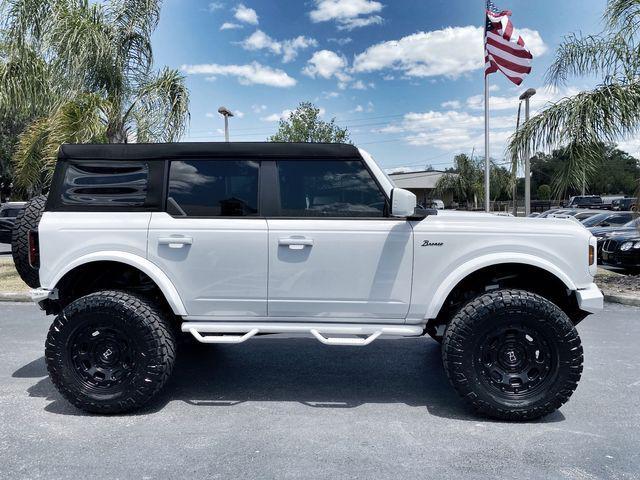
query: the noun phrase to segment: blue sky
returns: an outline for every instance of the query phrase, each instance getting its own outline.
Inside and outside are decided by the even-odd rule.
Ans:
[[[231,121],[232,141],[264,140],[277,130],[277,119],[302,101],[312,101],[322,109],[325,120],[334,117],[340,125],[349,127],[354,142],[371,152],[384,168],[410,167],[416,170],[428,164],[439,170],[451,166],[453,155],[462,152],[484,155],[483,133],[483,66],[482,33],[484,0],[242,0],[165,0],[160,25],[154,37],[156,64],[179,68],[186,74],[191,96],[191,123],[185,141],[222,141],[222,119],[215,111],[223,104],[238,114]],[[492,158],[503,158],[505,139],[514,130],[518,95],[528,87],[544,88],[544,75],[563,36],[570,32],[596,33],[600,29],[605,0],[499,0],[496,6],[513,11],[513,22],[534,54],[533,72],[521,87],[516,87],[500,74],[492,74]],[[590,86],[588,80],[578,79],[556,92],[541,89],[533,104],[534,111],[546,103]]]

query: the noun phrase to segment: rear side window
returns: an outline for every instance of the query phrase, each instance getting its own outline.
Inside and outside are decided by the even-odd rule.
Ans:
[[[385,217],[386,197],[361,161],[285,160],[277,162],[280,192],[280,216],[290,217]]]
[[[149,165],[144,162],[99,162],[69,163],[64,173],[60,200],[62,205],[70,207],[78,206],[89,207],[144,207],[147,200],[149,177]]]
[[[259,162],[251,161],[217,160],[198,160],[194,161],[172,161],[170,166],[169,179],[169,188],[167,202],[167,212],[174,216],[203,217],[231,217],[254,216],[258,215],[258,196]]]

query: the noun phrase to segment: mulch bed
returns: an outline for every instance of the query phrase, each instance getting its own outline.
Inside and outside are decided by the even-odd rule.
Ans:
[[[640,274],[629,274],[612,272],[600,269],[596,279],[597,285],[608,294],[619,295],[623,295],[640,296]]]

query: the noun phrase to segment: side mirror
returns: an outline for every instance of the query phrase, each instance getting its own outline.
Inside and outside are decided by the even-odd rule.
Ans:
[[[399,188],[394,188],[391,193],[391,216],[396,217],[409,217],[414,214],[417,204],[417,197],[410,191]]]

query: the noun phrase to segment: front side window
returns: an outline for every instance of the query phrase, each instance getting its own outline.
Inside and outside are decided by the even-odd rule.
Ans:
[[[196,160],[194,161],[172,161],[170,167],[167,211],[174,216],[207,217],[230,217],[254,216],[258,215],[258,189],[259,163],[254,161],[214,160]]]
[[[280,192],[280,216],[290,217],[385,217],[386,198],[368,171],[360,161],[285,160],[277,162]]]

